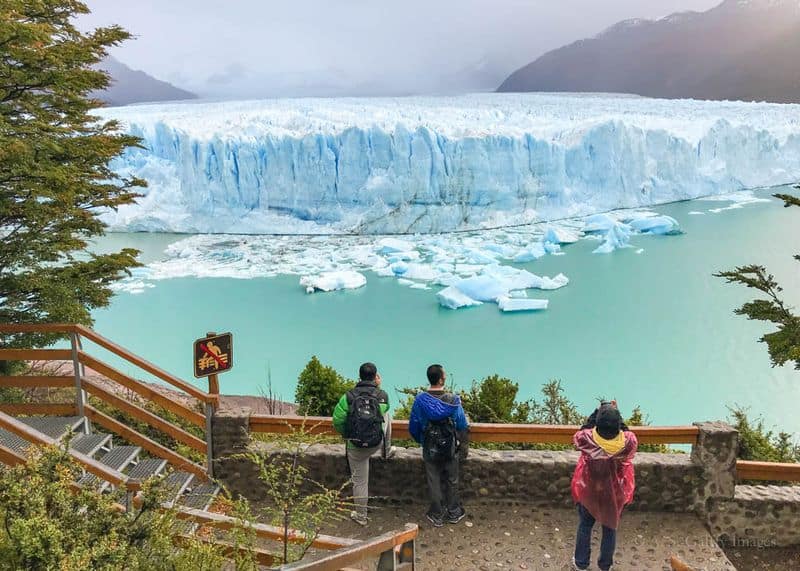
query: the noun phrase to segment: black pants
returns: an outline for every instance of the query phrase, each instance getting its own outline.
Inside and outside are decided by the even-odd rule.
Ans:
[[[424,461],[430,497],[430,506],[428,514],[436,518],[444,518],[450,515],[455,515],[461,512],[461,503],[458,491],[459,469],[459,460],[457,456],[450,460],[439,462]]]

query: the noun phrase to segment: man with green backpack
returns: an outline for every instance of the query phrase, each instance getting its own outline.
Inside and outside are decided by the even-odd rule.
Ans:
[[[468,423],[459,396],[445,391],[446,372],[441,365],[435,364],[428,367],[427,373],[430,389],[417,395],[412,406],[409,422],[409,431],[414,440],[422,445],[425,468],[431,501],[426,517],[436,527],[441,527],[445,521],[454,524],[462,520],[466,515],[460,500],[458,491],[460,455],[466,450],[466,438]]]
[[[390,457],[394,451],[391,445],[391,422],[388,416],[389,405],[387,393],[380,389],[381,378],[374,363],[361,364],[359,371],[359,382],[353,389],[343,394],[333,412],[333,424],[336,431],[343,435],[346,440],[346,454],[353,484],[353,496],[355,508],[350,515],[355,522],[363,526],[367,525],[368,490],[370,458],[381,448],[384,460]]]

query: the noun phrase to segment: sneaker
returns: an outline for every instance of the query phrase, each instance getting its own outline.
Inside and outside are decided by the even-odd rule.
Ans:
[[[355,522],[363,527],[368,526],[368,520],[366,516],[361,515],[355,511],[350,511],[350,518]]]
[[[426,514],[426,517],[431,524],[435,527],[442,527],[444,524],[443,518],[440,516],[435,516],[430,514]]]
[[[466,517],[466,513],[463,508],[459,508],[459,511],[448,515],[447,522],[451,524],[457,524]]]
[[[588,569],[588,566],[584,567],[579,567],[575,560],[573,556],[572,563],[572,569],[576,571],[584,571]]]
[[[384,455],[383,458],[385,460],[391,459],[396,453],[397,452],[397,448],[395,446],[391,446],[388,450],[386,450]]]

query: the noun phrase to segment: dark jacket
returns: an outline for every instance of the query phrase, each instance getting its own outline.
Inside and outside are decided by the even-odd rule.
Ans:
[[[343,394],[333,412],[333,424],[336,431],[345,436],[348,415],[350,410],[351,402],[349,397],[350,391],[347,393]],[[377,393],[381,414],[385,416],[389,409],[389,401],[387,393],[379,388],[375,382],[364,381],[360,381],[353,390],[357,389],[366,388],[374,389]],[[347,447],[353,447],[352,443],[348,440]]]
[[[429,392],[423,392],[417,395],[414,401],[410,415],[409,424],[409,431],[413,439],[421,445],[428,424],[431,420],[437,421],[452,417],[456,430],[460,433],[466,432],[468,428],[468,423],[458,395],[436,391],[436,395]]]

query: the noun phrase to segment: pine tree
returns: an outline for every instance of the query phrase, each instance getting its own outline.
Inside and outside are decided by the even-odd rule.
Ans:
[[[0,4],[0,238],[0,323],[68,322],[91,324],[91,309],[108,305],[112,292],[109,286],[136,265],[136,250],[126,248],[116,253],[98,255],[87,252],[88,241],[104,234],[104,225],[98,217],[98,211],[131,203],[137,196],[134,188],[145,185],[140,179],[120,177],[109,168],[109,162],[127,148],[139,145],[137,138],[121,134],[115,121],[102,121],[92,112],[103,104],[89,95],[108,86],[109,76],[93,67],[106,55],[107,49],[129,38],[129,34],[118,26],[104,27],[85,34],[74,26],[75,18],[89,11],[85,4],[77,0],[3,0]],[[48,335],[7,336],[4,346],[41,346],[53,342],[56,337]]]
[[[732,271],[721,272],[714,275],[723,278],[729,283],[738,283],[757,290],[766,295],[767,299],[757,299],[744,304],[734,312],[746,316],[750,319],[771,322],[777,326],[777,330],[763,335],[761,341],[766,343],[773,366],[780,365],[794,361],[795,369],[800,370],[800,316],[796,315],[783,299],[781,294],[782,288],[775,280],[773,275],[768,273],[765,267],[758,265],[749,265],[738,267]],[[800,198],[786,194],[776,194],[775,197],[784,201],[786,207],[800,206]],[[800,261],[800,254],[794,256],[795,260]]]

